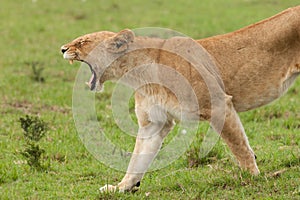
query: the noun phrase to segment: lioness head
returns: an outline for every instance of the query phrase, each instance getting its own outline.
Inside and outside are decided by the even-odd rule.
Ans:
[[[101,90],[101,86],[100,81],[101,77],[99,77],[105,68],[108,63],[112,61],[112,59],[120,54],[125,52],[128,48],[130,42],[133,42],[134,38],[134,33],[130,30],[127,29],[116,33],[104,31],[88,34],[82,36],[77,38],[71,42],[62,46],[61,49],[64,58],[70,61],[71,65],[74,60],[80,61],[88,64],[92,72],[92,76],[87,84],[91,90]],[[98,66],[102,64],[104,66]]]

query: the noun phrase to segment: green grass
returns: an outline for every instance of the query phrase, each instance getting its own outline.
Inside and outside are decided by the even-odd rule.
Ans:
[[[185,155],[171,165],[161,170],[146,174],[139,191],[133,194],[98,194],[98,188],[107,183],[117,184],[124,174],[109,168],[96,160],[85,148],[77,134],[72,115],[72,90],[79,63],[70,66],[61,56],[60,46],[78,36],[87,33],[102,30],[118,31],[125,28],[152,27],[150,26],[170,28],[195,38],[201,38],[232,31],[270,16],[292,6],[299,4],[299,0],[209,0],[195,1],[187,0],[167,1],[118,1],[66,0],[62,1],[26,0],[2,0],[0,8],[1,27],[0,50],[0,103],[0,199],[300,199],[300,78],[285,96],[268,106],[249,112],[240,114],[251,144],[257,155],[261,175],[254,177],[245,172],[240,171],[227,147],[220,140],[206,159],[198,163],[198,167],[188,168],[191,156]],[[36,172],[23,162],[24,158],[20,154],[25,144],[19,119],[27,114],[40,116],[49,125],[50,130],[40,144],[46,152],[46,158],[50,163],[50,168],[45,172]],[[132,150],[134,139],[123,136],[114,124],[110,109],[110,98],[113,84],[108,83],[105,92],[97,97],[97,116],[103,128],[116,134],[111,137],[123,144],[125,149]],[[189,154],[195,152],[201,140],[199,139],[192,144]],[[199,137],[203,137],[204,130],[199,130]],[[36,76],[41,76],[44,81],[37,81]],[[33,72],[32,64],[38,71]]]

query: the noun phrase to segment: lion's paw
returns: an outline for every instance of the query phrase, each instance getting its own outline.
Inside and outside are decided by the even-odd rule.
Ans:
[[[106,185],[102,187],[99,189],[101,193],[113,193],[117,191],[117,186],[113,186],[113,185],[106,184]]]

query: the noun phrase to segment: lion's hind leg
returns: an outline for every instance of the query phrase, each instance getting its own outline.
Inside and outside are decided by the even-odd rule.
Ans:
[[[221,136],[227,144],[237,159],[241,168],[244,169],[248,170],[254,175],[255,175],[259,174],[259,170],[257,166],[254,153],[249,144],[248,140],[241,122],[238,115],[233,106],[231,99],[232,98],[228,96],[226,99],[225,121],[224,122],[223,128],[221,134]]]

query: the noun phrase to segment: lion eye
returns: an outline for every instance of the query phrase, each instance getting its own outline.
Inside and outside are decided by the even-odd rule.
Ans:
[[[88,42],[90,41],[86,40],[81,40],[83,41],[79,41],[77,45],[80,46],[81,46],[87,43]]]

